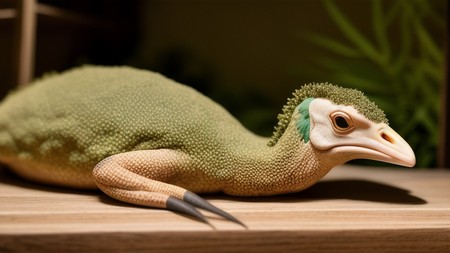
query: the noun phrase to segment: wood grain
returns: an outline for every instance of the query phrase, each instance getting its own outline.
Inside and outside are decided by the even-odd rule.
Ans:
[[[38,185],[24,181],[4,170],[0,174],[0,252],[148,252],[152,250],[156,252],[242,252],[450,252],[450,170],[416,170],[397,168],[371,168],[344,166],[335,169],[320,182],[308,190],[299,193],[265,198],[234,198],[218,194],[206,196],[211,202],[236,216],[247,225],[248,230],[206,212],[213,227],[181,215],[162,210],[136,207],[113,200],[97,191],[77,191]]]

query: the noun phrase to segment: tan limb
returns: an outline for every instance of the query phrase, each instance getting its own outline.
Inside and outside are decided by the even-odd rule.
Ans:
[[[177,151],[165,149],[159,150],[148,150],[127,152],[111,156],[98,163],[94,169],[93,174],[95,182],[101,190],[113,198],[129,203],[145,206],[163,208],[184,213],[195,217],[207,223],[205,217],[194,208],[197,207],[210,211],[239,224],[243,224],[232,216],[224,211],[214,206],[197,195],[185,189],[165,182],[169,182],[172,177],[176,176],[182,166],[188,164],[188,158],[182,153]]]

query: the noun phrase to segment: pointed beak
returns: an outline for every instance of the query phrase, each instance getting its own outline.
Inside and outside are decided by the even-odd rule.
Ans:
[[[390,127],[387,124],[381,123],[366,130],[364,136],[359,144],[357,152],[366,158],[399,165],[408,167],[412,167],[416,164],[416,159],[413,151],[407,142]]]

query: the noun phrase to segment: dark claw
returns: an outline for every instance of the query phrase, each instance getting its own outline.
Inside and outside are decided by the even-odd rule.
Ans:
[[[205,223],[209,224],[209,223],[203,215],[203,214],[196,210],[194,206],[179,199],[170,196],[167,200],[166,204],[166,208],[170,210],[186,214],[194,217]]]
[[[191,204],[196,207],[209,211],[223,217],[244,227],[247,228],[246,225],[230,214],[216,207],[196,194],[192,192],[188,191],[187,190],[183,197],[183,200],[190,204]]]

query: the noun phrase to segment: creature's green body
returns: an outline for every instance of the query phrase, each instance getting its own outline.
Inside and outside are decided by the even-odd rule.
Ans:
[[[181,186],[196,192],[225,191],[239,195],[257,195],[265,193],[250,188],[245,190],[244,184],[256,184],[260,181],[268,181],[270,185],[278,177],[284,177],[282,171],[264,173],[264,169],[271,169],[277,165],[275,160],[280,159],[267,144],[269,139],[257,136],[247,130],[233,117],[219,105],[189,87],[178,84],[156,73],[128,68],[116,68],[84,67],[56,77],[47,78],[18,94],[13,94],[0,106],[0,160],[7,163],[20,174],[42,181],[68,186],[96,188],[92,176],[92,170],[101,160],[114,154],[137,150],[172,149],[181,151],[189,156],[184,168],[160,174],[162,181]],[[293,144],[285,149],[298,153]],[[275,191],[274,187],[269,187],[267,191]],[[287,188],[279,191],[286,192]],[[300,189],[288,189],[292,191]]]
[[[110,195],[128,202],[141,204],[145,200],[136,189],[143,190],[147,184],[168,183],[146,192],[156,192],[157,199],[145,205],[165,206],[166,201],[159,192],[182,198],[181,190],[168,187],[175,185],[194,192],[215,192],[222,191],[229,194],[246,196],[267,195],[298,191],[315,183],[334,166],[353,158],[350,154],[342,155],[319,148],[314,148],[309,140],[309,132],[302,138],[301,132],[309,130],[309,118],[295,110],[296,104],[285,107],[286,115],[280,115],[279,131],[274,135],[276,139],[263,138],[255,135],[246,129],[222,107],[189,87],[181,85],[156,73],[124,67],[84,67],[41,80],[30,87],[10,95],[0,106],[0,161],[7,164],[17,173],[29,179],[57,185],[84,188],[94,188],[98,186]],[[139,180],[150,180],[141,186],[136,186]],[[308,114],[310,100],[302,110]],[[93,169],[97,166],[100,172],[93,175]],[[99,161],[110,157],[120,157],[112,160]],[[143,151],[134,153],[129,151]]]

